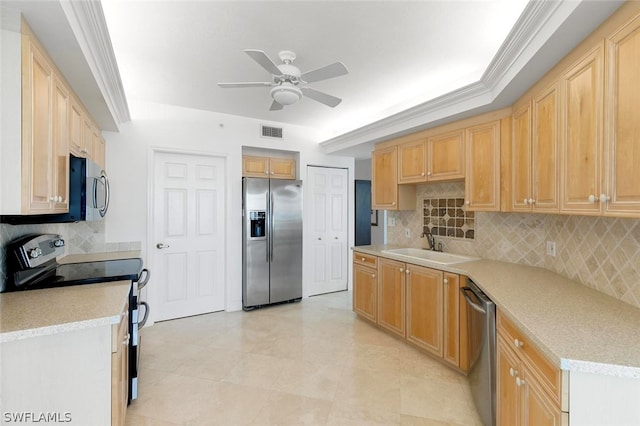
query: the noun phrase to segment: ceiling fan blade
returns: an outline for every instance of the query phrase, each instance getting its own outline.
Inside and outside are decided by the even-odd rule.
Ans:
[[[274,111],[281,110],[285,107],[279,103],[278,102],[274,100],[272,103],[270,108],[269,109],[270,111]]]
[[[331,107],[335,107],[341,103],[342,99],[333,96],[316,90],[311,88],[300,88],[304,95],[319,102]]]
[[[251,49],[245,49],[244,51],[255,61],[265,69],[268,73],[275,75],[282,75],[282,73],[274,62],[268,57],[264,51]]]
[[[236,83],[218,83],[218,86],[222,88],[236,88],[257,87],[270,87],[274,84],[273,83],[265,82],[240,82]]]
[[[329,79],[348,74],[348,70],[344,64],[340,62],[338,62],[310,71],[304,73],[299,77],[302,81],[309,83]]]

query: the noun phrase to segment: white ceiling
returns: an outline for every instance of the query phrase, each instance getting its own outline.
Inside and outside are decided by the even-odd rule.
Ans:
[[[525,6],[526,0],[424,1],[257,1],[142,1],[102,0],[103,9],[127,98],[157,102],[321,129],[327,138],[352,130],[466,85],[478,81]],[[271,101],[268,88],[221,89],[216,82],[270,81],[270,75],[242,51],[247,48],[263,50],[276,62],[279,50],[293,50],[298,55],[294,64],[305,72],[340,60],[349,68],[349,75],[309,85],[314,88],[342,98],[343,102],[333,109],[306,98],[280,111],[268,111]]]

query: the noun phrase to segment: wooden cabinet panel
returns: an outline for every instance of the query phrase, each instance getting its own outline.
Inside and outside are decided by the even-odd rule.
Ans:
[[[406,268],[407,306],[407,340],[440,357],[443,357],[443,275],[442,271],[407,264]]]
[[[466,157],[465,200],[468,210],[481,211],[499,211],[500,205],[500,120],[465,129]]]
[[[377,312],[378,286],[377,273],[376,269],[358,264],[353,264],[353,308],[354,312],[375,323],[377,320]]]
[[[52,211],[62,213],[67,212],[69,208],[69,147],[68,145],[70,100],[70,96],[68,90],[58,78],[54,78],[54,83],[52,137],[52,154],[53,164],[52,169],[53,173],[52,180],[52,196],[54,197]]]
[[[549,398],[544,390],[538,386],[536,377],[531,375],[525,365],[522,374],[522,379],[516,382],[516,386],[522,387],[522,425],[531,426],[560,426],[561,422],[561,412],[557,405]]]
[[[103,169],[105,169],[105,141],[99,133],[98,129],[94,127],[94,131],[92,135],[92,160],[97,164]]]
[[[461,281],[459,275],[445,272],[443,277],[444,291],[444,299],[443,306],[444,310],[443,333],[443,359],[456,367],[460,367],[460,307],[459,303],[460,285]]]
[[[372,209],[393,210],[397,209],[397,196],[398,192],[397,177],[397,146],[376,150],[372,152]]]
[[[112,335],[111,379],[111,425],[122,426],[125,424],[126,411],[128,399],[128,377],[129,353],[128,314],[128,305],[126,305],[121,315],[121,320],[119,324],[113,326]]]
[[[376,269],[377,267],[377,257],[375,256],[354,251],[353,255],[353,259],[354,263],[358,263],[365,266]]]
[[[427,180],[426,172],[427,154],[426,144],[424,139],[417,140],[403,143],[398,146],[398,184],[424,182]]]
[[[638,115],[640,104],[640,16],[637,16],[607,39],[606,110],[607,133],[606,138],[606,154],[607,162],[605,166],[606,180],[605,195],[611,198],[605,205],[605,215],[638,217],[640,210],[640,122]]]
[[[72,96],[70,103],[70,117],[69,140],[69,148],[71,153],[78,157],[82,157],[85,156],[84,149],[84,141],[83,137],[84,125],[84,115],[77,101]]]
[[[296,179],[296,163],[295,159],[291,158],[278,158],[270,157],[269,162],[270,177],[274,179]]]
[[[520,362],[513,352],[503,340],[499,337],[497,343],[497,382],[496,386],[497,404],[497,426],[514,426],[519,424],[521,405],[515,380],[515,376],[521,369]]]
[[[405,338],[405,264],[401,262],[380,258],[378,262],[378,323],[383,327]]]
[[[243,155],[243,177],[252,177],[267,178],[269,175],[269,157],[263,157],[249,156]]]
[[[513,131],[512,144],[512,185],[511,189],[512,197],[512,211],[530,211],[531,207],[528,201],[531,196],[531,190],[532,186],[531,177],[531,104],[527,103],[524,107],[521,108],[513,114],[512,131]]]
[[[558,136],[557,127],[558,123],[557,92],[557,85],[555,83],[533,98],[532,158],[531,172],[532,176],[532,194],[533,202],[529,203],[534,211],[557,212],[559,208],[558,195]]]
[[[561,169],[561,211],[585,214],[600,212],[600,205],[595,200],[601,192],[602,137],[603,81],[603,49],[601,43],[561,75],[561,89],[563,93],[561,151],[562,158]]]
[[[93,124],[87,116],[84,116],[83,130],[82,135],[84,148],[81,150],[83,156],[88,158],[92,158],[92,151],[94,128]]]
[[[427,138],[427,181],[435,181],[461,179],[465,177],[465,167],[464,156],[465,152],[464,145],[464,130],[457,131],[433,137]]]

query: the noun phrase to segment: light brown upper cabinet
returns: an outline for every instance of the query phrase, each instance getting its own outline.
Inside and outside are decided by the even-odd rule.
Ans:
[[[377,149],[372,152],[372,209],[379,210],[411,210],[415,209],[416,197],[415,187],[411,185],[398,185],[398,146],[391,146],[389,147]]]
[[[500,205],[500,119],[492,122],[467,128],[465,132],[466,154],[465,201],[468,210],[481,211],[499,211]]]
[[[69,107],[69,92],[54,73],[53,67],[46,54],[33,35],[29,32],[22,37],[22,173],[21,194],[22,202],[21,213],[28,214],[55,213],[68,211],[68,140],[67,136]]]
[[[105,142],[101,135],[99,130],[94,126],[92,136],[92,160],[103,169],[105,169]]]
[[[512,161],[512,211],[558,212],[558,131],[557,84],[553,84],[542,91],[513,114]]]
[[[441,135],[405,142],[398,145],[398,184],[464,179],[464,130],[460,130]]]
[[[638,114],[640,107],[640,16],[636,16],[606,40],[607,62],[605,108],[606,112],[605,159],[603,192],[604,198],[598,197],[605,214],[613,216],[632,216],[637,217],[640,213],[640,120]]]
[[[292,158],[283,158],[256,156],[243,155],[243,177],[273,178],[274,179],[296,179],[296,161]]]
[[[560,81],[563,100],[562,111],[561,158],[561,209],[563,213],[600,214],[601,206],[599,195],[603,193],[602,180],[603,146],[602,142],[603,108],[603,47],[601,42],[562,74]]]
[[[465,166],[464,157],[465,153],[464,136],[464,129],[428,138],[427,143],[427,181],[436,181],[462,179],[465,177]]]
[[[70,119],[69,142],[69,148],[71,153],[78,157],[85,157],[88,151],[85,149],[84,128],[84,114],[79,102],[73,97],[71,97],[70,106]]]

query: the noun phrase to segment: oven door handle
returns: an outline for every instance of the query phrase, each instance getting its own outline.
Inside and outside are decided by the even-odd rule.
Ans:
[[[137,282],[138,290],[139,291],[146,286],[150,278],[150,272],[148,269],[144,268],[141,272],[140,277],[142,278]]]
[[[144,316],[141,321],[138,322],[138,330],[142,328],[145,324],[148,318],[149,312],[149,307],[147,303],[143,301],[140,301],[138,304],[139,307],[141,305],[145,307]]]
[[[471,298],[468,294],[470,291],[474,296],[478,297],[476,295],[471,288],[467,287],[462,287],[460,290],[462,293],[464,297],[472,308],[479,312],[483,314],[486,314],[486,310],[483,306],[478,304],[474,301]]]

